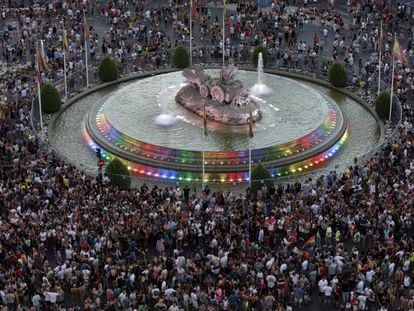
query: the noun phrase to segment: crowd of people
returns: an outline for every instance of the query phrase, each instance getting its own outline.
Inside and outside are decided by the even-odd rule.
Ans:
[[[99,61],[99,55],[110,55],[122,63],[126,58],[134,60],[137,69],[148,63],[167,62],[172,48],[181,41],[188,42],[188,9],[179,1],[171,0],[168,5],[154,6],[142,1],[92,1],[85,6],[77,1],[52,1],[2,14],[2,23],[7,19],[19,22],[19,27],[11,27],[8,39],[2,40],[0,116],[0,304],[10,310],[288,310],[311,307],[350,310],[414,310],[413,266],[414,262],[413,216],[414,210],[414,144],[412,95],[414,84],[412,80],[413,60],[412,33],[400,38],[406,43],[409,64],[396,63],[395,90],[402,104],[403,118],[396,137],[364,163],[357,160],[343,172],[334,172],[301,182],[264,187],[256,194],[235,195],[230,192],[206,189],[201,194],[189,188],[142,185],[139,189],[122,190],[86,174],[43,149],[30,125],[30,110],[35,91],[31,64],[37,41],[44,38],[48,64],[53,70],[43,73],[43,79],[53,81],[63,76],[62,52],[63,29],[67,30],[69,41],[69,72],[83,68],[83,12],[104,17],[108,28],[102,37],[91,25],[90,57]],[[348,1],[349,12],[355,17],[349,22],[344,22],[331,1],[329,9],[311,8],[309,4],[288,15],[288,2],[275,0],[269,11],[259,13],[257,4],[238,0],[236,12],[229,12],[226,20],[228,55],[234,57],[250,53],[250,47],[260,43],[268,47],[275,63],[279,60],[287,65],[297,56],[330,51],[330,61],[359,59],[364,50],[369,51],[368,61],[375,66],[378,62],[377,44],[380,33],[379,20],[383,19],[387,40],[384,45],[382,73],[384,80],[390,83],[392,32],[399,29],[397,18],[383,1]],[[197,9],[199,15],[195,25],[207,40],[196,41],[213,49],[212,58],[220,49],[220,24],[206,4]],[[320,23],[321,29],[312,42],[297,42],[297,33],[305,31],[308,23]],[[326,33],[335,33],[334,41],[328,42]],[[322,65],[315,56],[315,69]],[[210,55],[207,49],[202,57]]]

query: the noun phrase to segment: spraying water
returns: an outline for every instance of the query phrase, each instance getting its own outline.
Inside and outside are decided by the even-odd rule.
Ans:
[[[158,105],[161,109],[161,114],[157,115],[155,118],[155,123],[161,126],[170,126],[176,122],[176,117],[169,113],[166,108],[166,104],[168,100],[171,100],[171,95],[168,93],[172,93],[176,92],[175,87],[171,86],[167,90],[163,91],[157,96],[158,100]]]
[[[257,80],[256,84],[252,87],[251,92],[252,94],[257,96],[262,95],[264,95],[272,93],[272,89],[265,85],[263,74],[263,56],[261,51],[258,56],[257,78]]]

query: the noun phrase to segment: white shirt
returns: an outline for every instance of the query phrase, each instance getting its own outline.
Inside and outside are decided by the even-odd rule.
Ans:
[[[322,279],[318,282],[319,292],[324,292],[325,288],[328,284],[328,281],[326,279]]]
[[[359,295],[358,298],[359,306],[360,310],[365,310],[366,304],[366,300],[367,300],[366,296],[362,295]]]
[[[302,264],[302,270],[305,271],[308,269],[308,262],[306,259]]]
[[[362,280],[358,282],[357,287],[357,292],[359,293],[363,293],[364,287],[364,283]]]
[[[50,301],[52,303],[56,303],[57,299],[58,293],[52,292],[44,292],[45,300],[46,301]]]
[[[404,282],[404,287],[410,287],[411,283],[411,280],[409,276],[405,276],[404,279],[403,284]]]
[[[374,270],[370,269],[372,270],[367,271],[366,274],[366,279],[370,284],[373,280],[373,276],[375,276],[375,274],[376,274]]]
[[[388,272],[389,276],[392,276],[394,273],[395,263],[391,262],[388,267]]]
[[[196,294],[197,293],[192,292],[191,295],[191,301],[194,308],[197,308],[198,306],[198,298]]]
[[[266,267],[267,269],[271,269],[274,263],[275,259],[273,256],[271,259],[266,262]]]
[[[40,306],[41,297],[37,294],[33,296],[32,299],[33,306],[37,307]]]
[[[333,289],[332,287],[328,285],[329,286],[325,286],[324,291],[324,293],[326,297],[330,297],[332,295]]]
[[[334,290],[339,282],[338,278],[336,277],[334,277],[331,282],[332,283],[332,287]]]
[[[268,288],[274,288],[276,281],[276,277],[273,275],[268,275],[266,278]]]
[[[226,254],[225,256],[223,256],[220,260],[220,265],[222,268],[226,268],[228,263],[228,258]]]

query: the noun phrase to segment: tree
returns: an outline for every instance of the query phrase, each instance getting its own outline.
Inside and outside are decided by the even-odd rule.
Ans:
[[[189,65],[189,54],[186,48],[185,47],[180,45],[175,48],[173,56],[174,65],[178,68],[187,68]]]
[[[347,74],[345,69],[343,65],[339,63],[335,63],[330,67],[329,72],[329,80],[333,86],[338,87],[345,87],[347,83]]]
[[[387,92],[382,92],[376,97],[375,102],[375,110],[379,117],[383,118],[381,119],[386,119],[389,117],[390,101],[390,94]]]
[[[112,184],[122,189],[127,189],[130,187],[131,181],[131,177],[128,169],[119,158],[114,158],[107,166],[105,170],[105,172],[108,176],[110,179]]]
[[[59,94],[56,88],[51,84],[44,84],[41,89],[41,97],[42,111],[45,113],[50,113],[48,114],[54,113],[59,111],[61,107],[61,99]]]
[[[111,58],[108,57],[104,57],[100,63],[98,70],[98,75],[99,77],[102,82],[107,82],[114,81],[119,78],[118,77],[118,68],[116,64]]]
[[[258,163],[252,168],[251,177],[251,187],[252,195],[255,196],[257,195],[257,191],[262,188],[264,182],[269,190],[273,185],[273,181],[271,176],[268,170],[260,163]]]
[[[258,64],[258,58],[261,51],[263,58],[263,67],[266,67],[269,57],[267,48],[260,44],[256,46],[253,52],[252,59],[253,63],[257,68]]]

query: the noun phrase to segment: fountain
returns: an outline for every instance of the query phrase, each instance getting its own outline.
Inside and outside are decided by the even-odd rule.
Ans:
[[[156,124],[160,125],[161,126],[170,126],[174,124],[176,120],[175,117],[169,114],[163,113],[162,113],[156,117],[155,120]]]
[[[307,172],[323,167],[331,169],[338,165],[345,166],[348,160],[365,153],[376,144],[378,129],[375,118],[355,101],[322,86],[275,75],[242,70],[238,72],[237,80],[233,78],[237,70],[233,67],[223,69],[197,69],[183,73],[177,71],[133,78],[119,88],[103,88],[80,99],[59,114],[52,125],[50,140],[54,147],[74,162],[96,172],[95,153],[86,152],[86,146],[94,150],[99,147],[106,163],[115,157],[121,158],[133,175],[177,182],[201,181],[203,162],[205,167],[205,179],[214,182],[239,182],[248,180],[249,146],[247,119],[249,110],[261,111],[260,122],[254,125],[254,135],[252,141],[251,158],[253,163],[262,163],[274,177]],[[270,95],[254,96],[243,87],[252,87],[257,81],[273,90]],[[175,119],[175,123],[165,128],[153,121],[160,113],[168,115],[166,120]],[[203,136],[203,105],[212,118],[217,118],[217,122],[207,121],[208,137]],[[222,122],[227,111],[239,116],[243,125]],[[194,111],[184,106],[188,103],[199,104],[200,111]],[[353,135],[348,135],[348,114]],[[84,140],[73,139],[83,134]],[[236,105],[248,103],[252,106]],[[351,138],[345,147],[347,137]],[[165,124],[165,119],[161,118],[161,123]],[[83,122],[84,128],[78,127]],[[346,115],[341,111],[344,107]]]
[[[272,93],[272,89],[267,86],[264,82],[263,75],[263,56],[261,51],[258,56],[257,78],[257,80],[256,84],[252,87],[251,92],[253,94],[257,96],[263,95],[267,95]]]
[[[181,73],[187,80],[188,84],[179,90],[175,98],[176,102],[180,104],[187,109],[200,116],[203,116],[205,111],[207,119],[217,122],[229,125],[246,125],[246,121],[251,114],[255,123],[263,116],[258,103],[261,102],[257,97],[251,95],[240,80],[236,80],[235,77],[239,70],[231,64],[220,71],[220,78],[213,78],[206,74],[200,66],[196,66],[194,71],[187,69]]]
[[[161,109],[161,114],[157,115],[155,118],[155,123],[158,125],[166,127],[172,125],[176,122],[176,118],[172,114],[167,111],[165,103],[168,96],[162,96],[162,92],[158,98],[159,103],[158,105]]]

